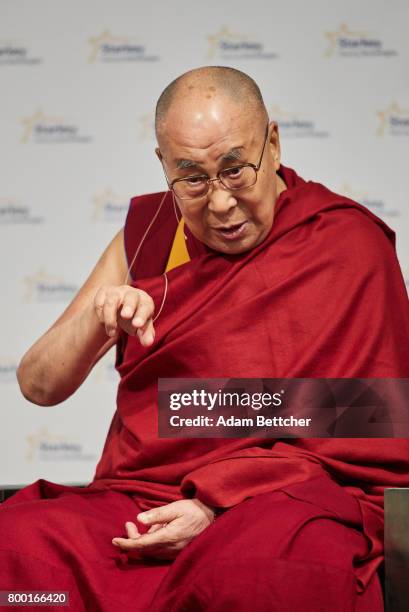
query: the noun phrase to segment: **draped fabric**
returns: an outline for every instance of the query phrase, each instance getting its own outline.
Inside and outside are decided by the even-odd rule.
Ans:
[[[78,489],[40,480],[20,491],[0,506],[0,591],[47,591],[68,593],[70,611],[75,612],[222,612],[226,610],[268,612],[382,612],[383,606],[379,579],[376,573],[362,592],[353,568],[366,556],[368,544],[362,531],[359,506],[355,499],[329,478],[321,476],[252,497],[227,511],[191,541],[173,562],[143,557],[139,553],[126,554],[111,545],[112,537],[123,533],[125,520],[133,519],[140,509],[130,495],[110,490]],[[51,606],[46,609],[61,610],[61,605]],[[24,609],[38,609],[28,605]],[[147,528],[139,525],[142,532]]]
[[[168,288],[163,275],[179,220],[170,194],[153,194],[132,200],[125,228],[125,247],[129,263],[139,247],[138,256],[131,266],[132,284],[146,291],[154,298],[156,313],[163,306],[155,325],[156,335],[153,346],[142,348],[137,338],[121,334],[117,347],[116,366],[120,376],[116,410],[91,489],[109,489],[131,494],[143,510],[186,497],[196,497],[210,505],[229,508],[253,497],[327,475],[357,500],[369,549],[355,569],[362,588],[367,585],[382,560],[383,491],[386,486],[409,486],[409,440],[402,439],[159,439],[157,431],[157,378],[304,377],[407,377],[409,373],[409,320],[407,294],[396,257],[393,233],[383,222],[360,205],[313,182],[306,182],[283,165],[279,171],[287,186],[277,201],[273,226],[267,238],[253,250],[239,255],[223,255],[204,246],[185,228],[186,244],[191,260],[167,272]]]
[[[171,612],[191,611],[222,612],[229,610],[264,612],[364,612],[383,612],[383,600],[378,575],[374,575],[364,590],[357,580],[354,569],[366,555],[368,546],[362,531],[359,506],[356,500],[326,476],[315,478],[252,497],[226,512],[184,549],[161,582],[149,607],[149,612]]]

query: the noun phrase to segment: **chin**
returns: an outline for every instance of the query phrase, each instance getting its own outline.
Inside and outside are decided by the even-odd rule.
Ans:
[[[259,244],[260,241],[254,241],[256,240],[250,242],[246,240],[240,243],[232,244],[221,243],[216,246],[212,244],[211,248],[219,252],[227,254],[240,254],[249,251]]]

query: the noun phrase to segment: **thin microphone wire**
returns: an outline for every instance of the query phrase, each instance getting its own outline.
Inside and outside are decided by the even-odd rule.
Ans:
[[[137,248],[133,258],[131,262],[128,267],[126,276],[123,284],[127,284],[128,279],[131,277],[130,271],[132,268],[138,255],[147,236],[161,209],[164,202],[169,191],[166,191],[161,201],[155,214],[149,224]]]
[[[128,280],[131,276],[130,272],[146,238],[161,209],[164,202],[169,191],[166,191],[162,199],[155,214],[149,224],[137,248],[133,258],[131,262],[128,267],[126,276],[123,284],[127,284]],[[157,320],[161,313],[165,304],[166,299],[168,290],[168,280],[166,272],[163,273],[165,284],[164,292],[161,304],[156,315],[152,320],[153,324]],[[178,224],[180,220],[178,217],[175,197],[172,191],[174,210],[177,222]]]
[[[160,315],[165,304],[166,299],[168,290],[168,278],[166,273],[167,272],[163,273],[165,284],[165,286],[162,301],[160,306],[156,315],[152,320],[153,323],[157,320]]]
[[[179,219],[177,212],[177,206],[175,196],[173,191],[172,190],[172,194],[173,204],[174,210],[177,222],[179,224],[181,217]]]

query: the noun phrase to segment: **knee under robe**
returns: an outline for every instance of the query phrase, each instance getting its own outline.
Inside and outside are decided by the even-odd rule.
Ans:
[[[197,612],[201,611],[274,612],[382,612],[383,601],[379,578],[376,573],[363,592],[356,571],[368,553],[369,544],[362,532],[362,517],[356,500],[325,475],[253,497],[225,512],[183,549],[174,561],[149,560],[137,554],[127,555],[110,544],[112,537],[123,533],[124,522],[133,518],[141,510],[130,495],[112,491],[81,491],[40,480],[20,492],[0,506],[0,590],[69,591],[70,609],[74,612]]]

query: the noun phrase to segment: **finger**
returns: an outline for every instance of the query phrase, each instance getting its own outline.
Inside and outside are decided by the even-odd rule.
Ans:
[[[137,333],[142,346],[149,346],[153,344],[155,337],[155,332],[152,319],[149,319],[146,325],[139,329],[138,329]]]
[[[134,316],[138,308],[140,300],[140,291],[135,289],[131,291],[127,291],[123,298],[122,308],[120,314],[123,318],[130,319]]]
[[[152,316],[154,311],[154,303],[152,299],[146,293],[139,301],[138,307],[134,317],[132,323],[136,328],[140,328],[147,324],[149,320]]]
[[[167,524],[168,523],[164,523],[163,525],[159,523],[155,523],[157,524],[152,525],[149,529],[147,533],[153,533],[159,529],[166,526]]]
[[[114,336],[116,332],[117,326],[117,313],[120,303],[120,296],[111,290],[107,295],[103,307],[103,317],[105,324],[106,331],[108,336]]]
[[[164,524],[174,520],[181,516],[180,505],[178,507],[177,502],[158,507],[139,513],[136,517],[138,521],[145,525],[152,525],[156,523]]]
[[[125,523],[125,527],[127,532],[128,538],[135,539],[140,537],[141,536],[135,523],[129,521]]]
[[[106,294],[105,287],[101,287],[97,292],[95,296],[94,297],[94,308],[100,322],[103,322],[103,306],[106,298]]]
[[[146,550],[153,547],[162,546],[175,543],[174,537],[170,538],[166,528],[159,529],[153,533],[147,533],[142,535],[136,539],[114,538],[112,541],[113,544],[118,546],[124,550]]]

